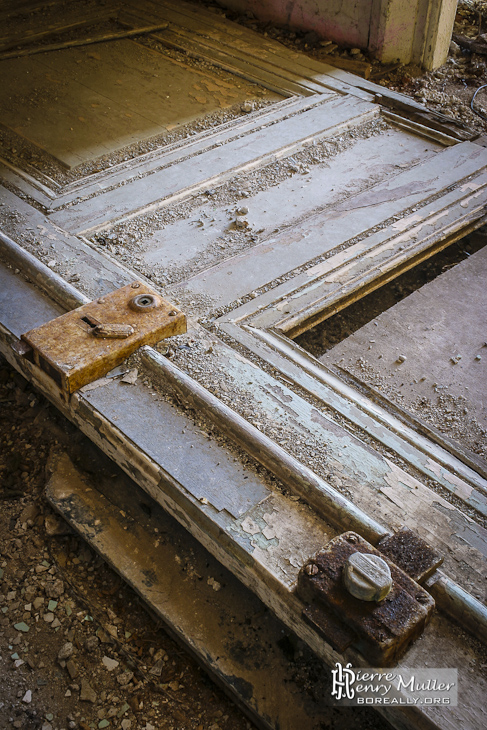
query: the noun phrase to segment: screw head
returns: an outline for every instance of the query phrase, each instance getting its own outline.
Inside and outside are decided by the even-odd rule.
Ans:
[[[306,574],[309,576],[313,576],[317,574],[319,571],[319,569],[317,565],[313,563],[306,565],[304,569]]]

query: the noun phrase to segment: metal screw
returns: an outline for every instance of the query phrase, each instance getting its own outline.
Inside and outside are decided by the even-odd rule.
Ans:
[[[307,575],[312,576],[316,575],[319,571],[319,569],[317,565],[312,563],[307,565],[306,564],[305,569],[304,569]]]
[[[139,282],[135,282],[131,284],[131,288],[135,289],[140,288],[140,284]]]
[[[416,599],[420,604],[424,604],[428,603],[428,596],[422,593],[416,595]]]
[[[348,536],[347,537],[347,541],[353,544],[357,543],[357,536],[353,534],[352,534]]]
[[[175,310],[171,310],[168,314],[168,316],[175,316],[177,315],[177,311]]]

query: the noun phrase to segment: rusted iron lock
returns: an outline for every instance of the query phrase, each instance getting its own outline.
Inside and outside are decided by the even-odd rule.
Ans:
[[[69,312],[23,335],[21,340],[25,343],[24,354],[46,373],[68,394],[101,377],[121,363],[142,345],[153,345],[164,338],[186,333],[186,316],[149,286],[137,281]]]
[[[374,666],[389,666],[397,661],[414,639],[420,636],[432,615],[435,604],[434,599],[417,581],[426,579],[442,563],[442,558],[410,530],[404,528],[393,535],[385,538],[379,543],[380,551],[354,532],[347,532],[333,539],[302,568],[299,575],[297,591],[300,598],[307,604],[303,611],[303,618],[336,650],[342,653],[352,645]],[[397,556],[403,555],[403,566],[399,567],[388,555]]]

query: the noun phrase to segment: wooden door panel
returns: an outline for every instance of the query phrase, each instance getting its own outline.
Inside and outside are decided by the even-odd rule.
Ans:
[[[169,27],[146,38],[117,45],[111,53],[129,46],[160,65],[167,58],[208,65],[208,74],[231,74],[237,104],[228,117],[215,124],[207,119],[209,94],[194,103],[201,129],[184,126],[188,136],[149,135],[152,148],[117,146],[113,164],[97,148],[86,166],[52,148],[50,161],[28,141],[47,146],[21,127],[18,109],[2,131],[1,194],[6,233],[92,299],[141,277],[185,307],[189,333],[163,345],[170,360],[148,350],[139,356],[140,379],[133,387],[105,377],[64,401],[51,380],[11,349],[18,336],[30,328],[29,284],[6,269],[0,276],[20,304],[14,313],[8,305],[1,317],[0,340],[3,353],[144,488],[329,663],[337,656],[303,621],[294,588],[301,565],[345,526],[360,524],[372,540],[406,523],[446,555],[444,571],[474,598],[459,594],[476,609],[481,635],[487,636],[487,624],[480,601],[485,580],[487,485],[484,473],[462,455],[423,434],[333,374],[289,339],[486,222],[487,151],[465,130],[397,94],[294,53],[276,43],[185,3],[126,3],[119,22],[145,25],[166,21]],[[135,64],[112,95],[121,114],[136,112],[167,129],[161,97],[149,98],[154,81],[136,82],[145,69]],[[430,662],[433,645],[448,647],[461,668],[479,648],[455,634],[445,616],[439,616],[403,661]],[[475,675],[471,698],[447,717],[434,708],[428,718],[438,727],[459,726],[467,716],[472,727],[481,727],[474,703],[485,694],[484,677]],[[68,113],[60,128],[68,140],[67,120],[83,115],[75,102],[75,79],[63,79],[69,88],[61,101]],[[73,76],[81,52],[67,48],[61,53]],[[179,375],[186,385],[178,394],[189,408],[181,408],[168,383]],[[416,718],[391,712],[396,727],[417,727]],[[43,303],[35,320],[55,316],[60,308]],[[241,427],[238,449],[233,443],[232,417]],[[57,71],[56,57],[46,58],[39,67]],[[24,62],[12,59],[2,62],[19,74]],[[27,153],[15,156],[11,143],[17,139]],[[108,45],[99,56],[113,62]],[[74,166],[68,173],[58,160]]]

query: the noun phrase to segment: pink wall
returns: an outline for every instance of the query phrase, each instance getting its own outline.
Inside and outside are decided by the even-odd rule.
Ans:
[[[249,9],[259,19],[310,31],[314,30],[321,36],[346,46],[366,48],[368,44],[371,10],[373,0],[220,0],[221,4],[243,13]]]

